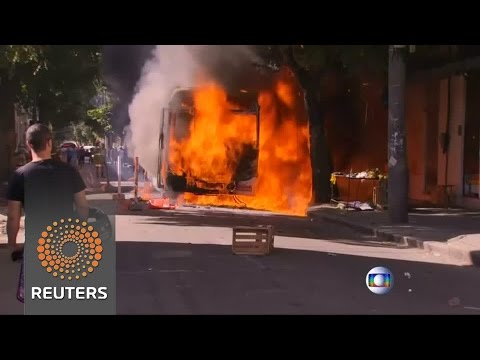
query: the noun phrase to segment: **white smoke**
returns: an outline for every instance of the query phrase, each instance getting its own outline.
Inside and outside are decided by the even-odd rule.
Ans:
[[[140,165],[151,174],[155,174],[157,169],[160,127],[162,115],[162,109],[167,107],[173,90],[177,87],[186,87],[193,86],[198,67],[191,54],[185,45],[159,45],[155,48],[153,58],[146,63],[143,69],[141,78],[137,85],[137,91],[129,107],[130,125],[126,130],[126,143],[130,155],[139,157]]]
[[[173,91],[176,87],[188,87],[200,84],[195,83],[201,69],[203,75],[211,76],[226,85],[230,82],[238,81],[244,74],[245,65],[250,71],[255,57],[248,45],[223,45],[219,46],[203,45],[190,46],[186,45],[157,45],[152,58],[144,66],[141,77],[137,85],[137,91],[129,107],[130,125],[126,129],[126,143],[130,155],[139,157],[140,165],[151,174],[156,174],[158,165],[159,135],[162,116],[162,109],[167,107]]]

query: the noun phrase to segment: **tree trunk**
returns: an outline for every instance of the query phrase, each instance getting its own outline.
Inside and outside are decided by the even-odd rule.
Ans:
[[[40,101],[38,90],[35,90],[33,99],[32,114],[32,119],[33,123],[41,122],[40,111]]]
[[[15,151],[16,140],[15,135],[15,123],[14,100],[12,84],[4,78],[2,84],[0,84],[0,181],[8,180],[11,176],[14,170],[13,155]]]
[[[330,176],[331,178],[332,167],[330,155],[330,150],[328,147],[325,131],[325,124],[324,117],[321,110],[321,105],[315,98],[313,92],[305,90],[305,103],[309,118],[310,148],[310,158],[312,170],[312,179],[313,203],[322,203],[329,202],[331,197]]]
[[[32,107],[32,122],[35,123],[38,121],[37,107],[35,103]]]
[[[49,124],[45,123],[46,118],[45,115],[45,109],[46,111],[45,103],[42,97],[37,94],[36,99],[36,105],[37,121],[43,124],[47,125]]]
[[[330,180],[332,169],[332,164],[325,132],[325,124],[324,117],[322,113],[322,106],[316,97],[316,89],[318,84],[314,81],[312,75],[304,68],[298,64],[293,53],[293,46],[288,46],[283,52],[283,57],[285,62],[294,73],[304,93],[305,104],[309,119],[310,145],[310,156],[312,171],[312,190],[314,203],[322,203],[329,202],[331,198],[331,191]]]

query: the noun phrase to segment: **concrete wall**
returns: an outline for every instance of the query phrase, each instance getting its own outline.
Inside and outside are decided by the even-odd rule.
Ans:
[[[439,144],[438,152],[438,177],[439,185],[454,185],[453,191],[456,195],[461,196],[462,192],[463,164],[463,131],[458,131],[464,128],[465,118],[466,95],[465,78],[462,76],[451,77],[450,84],[450,121],[447,128],[448,86],[448,79],[441,80],[440,95],[441,99],[440,103],[439,126],[439,136],[443,133],[448,131],[450,135],[449,151],[444,153]]]
[[[382,100],[382,93],[385,85],[382,81],[370,78],[366,78],[360,90],[352,96],[348,95],[345,88],[343,97],[338,95],[334,106],[330,106],[325,115],[327,139],[329,146],[332,150],[333,166],[335,171],[349,172],[351,170],[355,172],[378,168],[382,171],[386,171],[387,157],[387,110]],[[340,93],[342,89],[334,89]]]
[[[466,93],[465,78],[462,76],[455,76],[450,79],[450,105],[448,102],[448,79],[442,79],[440,85],[440,103],[438,137],[440,138],[442,134],[448,132],[450,137],[449,141],[448,152],[443,151],[440,140],[438,146],[438,183],[440,186],[439,192],[444,188],[442,186],[448,185],[450,196],[450,201],[460,206],[462,201],[463,155],[464,144],[463,131],[465,120]],[[448,117],[448,110],[450,110],[450,117]],[[437,197],[441,197],[440,192]]]
[[[406,107],[408,159],[410,182],[409,195],[412,201],[427,202],[438,205],[445,205],[445,185],[449,185],[451,203],[458,205],[465,205],[462,193],[464,135],[463,130],[465,122],[466,98],[466,84],[464,76],[455,76],[450,79],[450,104],[448,100],[448,79],[430,80],[407,84]],[[432,151],[437,151],[436,162],[437,179],[436,186],[426,186],[427,170],[432,169],[432,161],[427,154],[431,155]],[[433,95],[438,97],[437,108],[432,108],[432,89],[435,89],[435,82],[437,80],[438,92]],[[444,151],[442,137],[447,131],[450,135],[448,151]],[[437,122],[436,131],[431,131],[432,125],[428,126],[428,122],[435,121],[435,113],[428,112],[437,111]],[[432,119],[427,118],[432,115]]]
[[[480,103],[478,100],[480,96],[480,70],[469,72],[465,82],[466,101],[465,112],[465,122],[462,131],[462,175],[475,176],[478,180],[479,172],[478,155],[480,150],[478,141],[480,122]],[[477,197],[463,196],[460,189],[459,203],[462,207],[480,209],[480,199]],[[471,187],[467,186],[466,190],[473,190],[473,192],[478,193],[478,185],[472,185]],[[456,129],[457,133],[461,129]]]
[[[438,122],[438,131],[436,135],[439,140],[438,143],[438,162],[437,173],[438,185],[445,185],[445,175],[446,165],[447,153],[445,153],[442,147],[442,139],[441,141],[442,134],[446,133],[447,129],[448,109],[449,106],[448,101],[448,80],[444,79],[440,81],[439,107]],[[452,106],[452,103],[449,104]]]
[[[426,170],[425,163],[425,157],[426,153],[425,148],[426,143],[425,138],[426,130],[427,114],[426,85],[422,82],[408,84],[406,90],[406,110],[405,108],[407,139],[407,160],[409,171],[409,198],[418,201],[429,201],[429,196],[425,192],[425,174]]]
[[[430,79],[407,83],[406,94],[407,158],[409,173],[409,198],[413,204],[438,205],[446,205],[445,184],[450,186],[450,204],[472,208],[480,208],[480,199],[463,198],[464,135],[466,112],[466,78],[462,75],[450,77],[450,103],[448,99],[448,79]],[[382,87],[375,83],[364,95],[365,102],[370,105],[366,117],[363,110],[355,115],[354,128],[346,128],[340,121],[341,117],[337,115],[334,120],[344,138],[352,137],[355,141],[340,143],[334,153],[338,159],[333,158],[337,170],[350,170],[359,171],[368,167],[380,167],[386,162],[387,140],[386,136],[388,125],[385,111],[379,102],[378,90]],[[442,134],[448,131],[450,135],[448,152],[443,152]],[[341,136],[336,136],[337,142]],[[345,147],[343,153],[340,147]]]
[[[463,130],[465,122],[466,92],[466,84],[464,76],[456,76],[451,78],[451,115],[449,128],[450,136],[450,144],[448,154],[448,162],[447,175],[448,185],[453,185],[452,191],[455,198],[456,203],[460,202],[463,195],[463,168],[464,138]]]

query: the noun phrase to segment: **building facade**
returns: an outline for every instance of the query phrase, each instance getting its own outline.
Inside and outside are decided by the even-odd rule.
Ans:
[[[480,209],[479,186],[480,164],[480,101],[480,72],[469,71],[438,78],[432,77],[410,81],[407,86],[406,101],[407,140],[410,187],[409,194],[411,202],[455,206]]]

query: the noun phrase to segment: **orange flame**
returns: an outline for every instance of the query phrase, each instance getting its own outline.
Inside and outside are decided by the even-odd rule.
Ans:
[[[154,188],[152,184],[152,183],[147,181],[147,182],[144,183],[143,187],[139,188],[139,198],[145,201],[148,201],[154,198],[153,196]]]
[[[260,136],[258,168],[258,175],[254,196],[237,196],[236,200],[232,195],[200,196],[186,193],[185,202],[203,205],[238,206],[243,203],[250,208],[275,211],[297,215],[305,215],[312,195],[312,174],[309,155],[309,137],[308,120],[305,110],[301,91],[292,75],[286,71],[282,71],[276,80],[273,90],[261,92],[258,98],[260,109]],[[230,113],[231,106],[228,102],[226,92],[217,83],[195,89],[194,98],[196,112],[190,127],[190,136],[180,141],[171,143],[170,152],[173,172],[184,170],[189,174],[210,182],[229,182],[234,172],[243,144],[254,143],[256,139],[256,116]]]
[[[212,83],[206,86],[197,89],[194,94],[194,100],[196,113],[190,127],[190,137],[181,141],[176,141],[172,136],[170,146],[170,152],[171,170],[175,173],[185,171],[189,174],[208,182],[217,183],[229,183],[236,167],[236,160],[243,144],[252,143],[255,139],[256,120],[254,116],[234,114],[230,111],[231,107],[227,100],[227,96],[223,89],[216,84]]]

